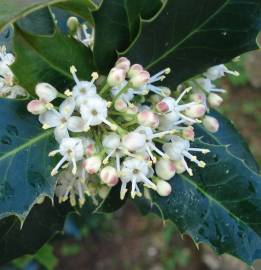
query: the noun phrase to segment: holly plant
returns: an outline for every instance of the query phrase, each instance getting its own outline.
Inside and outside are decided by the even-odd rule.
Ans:
[[[67,215],[87,204],[95,212],[114,212],[130,200],[144,213],[155,213],[161,218],[173,221],[181,233],[189,235],[196,244],[207,243],[219,254],[228,253],[237,257],[250,265],[261,256],[261,178],[259,168],[246,143],[228,119],[216,110],[222,105],[225,90],[216,81],[225,76],[239,76],[238,71],[229,69],[224,64],[232,60],[236,61],[241,54],[258,48],[257,37],[261,27],[261,0],[255,0],[77,0],[0,0],[0,7],[0,241],[0,263],[4,263],[25,254],[33,254],[57,233],[61,231]]]

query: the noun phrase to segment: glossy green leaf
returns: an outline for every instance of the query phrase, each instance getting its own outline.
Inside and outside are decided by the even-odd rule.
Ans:
[[[65,0],[1,0],[0,19],[0,30],[10,23],[12,23],[28,14],[29,14],[48,5],[49,5],[60,2],[67,1]]]
[[[16,56],[16,61],[12,66],[13,71],[20,84],[33,95],[35,86],[38,82],[46,82],[50,83],[62,91],[69,87],[72,83],[72,77],[70,73],[70,66],[75,65],[78,71],[77,74],[81,79],[90,79],[91,72],[95,71],[93,64],[92,53],[89,48],[86,47],[72,38],[65,35],[58,31],[52,36],[35,36],[24,32],[16,28],[14,43],[15,44],[14,49]]]
[[[97,9],[97,5],[92,2],[93,1],[85,0],[70,0],[68,1],[59,3],[54,6],[67,10],[76,15],[81,17],[87,21],[91,24],[94,24],[94,21],[91,12]]]
[[[152,17],[160,8],[162,4],[160,0],[142,0],[138,1],[128,0],[104,0],[99,10],[94,13],[95,25],[95,36],[94,55],[97,66],[101,72],[107,72],[112,67],[113,63],[117,57],[117,51],[126,49],[137,34],[141,17],[148,19]]]
[[[172,68],[173,72],[164,82],[169,86],[175,86],[179,83],[197,74],[201,73],[207,68],[219,63],[225,63],[234,57],[246,52],[257,48],[256,37],[261,27],[261,0],[247,0],[243,1],[235,0],[176,0],[174,1],[168,0],[159,14],[149,21],[143,21],[139,34],[137,38],[129,49],[124,54],[133,62],[141,63],[153,73],[167,67]]]
[[[207,243],[211,245],[218,254],[227,253],[231,254],[241,259],[247,263],[252,264],[254,260],[261,258],[261,194],[261,177],[249,168],[239,159],[234,156],[223,146],[216,146],[199,142],[196,146],[210,149],[212,153],[199,157],[207,163],[206,168],[202,169],[193,167],[194,176],[190,178],[187,174],[177,175],[170,181],[173,191],[171,195],[167,197],[161,197],[152,192],[154,210],[166,219],[172,220],[178,227],[182,234],[187,234],[191,236],[196,243]]]
[[[90,11],[97,10],[97,5],[94,1],[88,0],[2,0],[0,6],[1,4],[0,15],[0,30],[10,23],[13,23],[23,17],[29,14],[46,6],[51,5],[56,5],[62,8],[70,11],[78,15],[91,22],[93,21]]]
[[[225,145],[229,148],[227,148],[233,155],[242,160],[253,170],[258,173],[259,171],[259,166],[257,162],[250,151],[248,146],[246,142],[242,136],[238,132],[229,119],[226,118],[216,111],[212,110],[209,114],[219,120],[220,127],[218,132],[213,134],[209,132],[201,125],[196,125],[195,130],[196,136],[201,138],[205,142],[210,144],[219,145]]]
[[[0,190],[0,219],[12,215],[16,216],[23,221],[32,207],[39,197],[46,196],[53,198],[56,181],[50,174],[51,169],[54,165],[52,159],[48,158],[48,153],[57,147],[53,138],[52,131],[43,131],[36,117],[28,113],[26,109],[27,101],[0,99]]]
[[[38,10],[17,21],[18,26],[23,30],[31,34],[38,35],[51,35],[53,34],[55,30],[55,26],[53,18],[49,8],[44,8],[39,10]]]
[[[64,222],[67,214],[70,210],[70,207],[66,204],[53,206],[50,200],[45,200],[43,204],[35,205],[30,212],[22,227],[19,220],[13,216],[8,217],[0,221],[0,265],[1,265],[23,255],[33,254],[56,234],[63,230]],[[39,259],[40,255],[39,253],[37,258]]]

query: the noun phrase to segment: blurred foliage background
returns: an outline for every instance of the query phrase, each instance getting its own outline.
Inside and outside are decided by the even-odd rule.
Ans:
[[[196,247],[190,238],[186,236],[182,239],[175,226],[169,222],[164,223],[157,216],[149,215],[145,219],[133,205],[127,204],[119,211],[110,215],[91,214],[90,209],[85,208],[81,210],[83,217],[76,215],[68,217],[65,227],[64,235],[59,235],[48,244],[41,248],[35,256],[27,256],[20,258],[0,269],[7,270],[38,270],[42,269],[53,270],[100,270],[104,269],[111,270],[208,270],[245,270],[249,268],[238,260],[227,255],[217,257],[205,246]],[[232,77],[219,81],[220,86],[228,90],[222,110],[234,123],[249,143],[253,153],[261,165],[261,111],[261,50],[245,55],[229,64],[230,69],[237,70],[242,74],[238,77]],[[260,261],[255,264],[255,270],[261,270]]]

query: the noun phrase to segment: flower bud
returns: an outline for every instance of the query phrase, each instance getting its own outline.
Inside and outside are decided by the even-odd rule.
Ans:
[[[170,97],[167,97],[165,98],[158,103],[157,102],[156,107],[157,111],[162,112],[160,113],[165,113],[173,110],[175,106],[175,101],[174,99]]]
[[[30,101],[27,105],[27,110],[31,113],[35,115],[38,115],[43,113],[47,110],[44,103],[39,100],[34,100]]]
[[[112,133],[109,133],[103,137],[102,144],[105,147],[111,149],[115,149],[119,147],[120,143],[120,138],[118,134],[116,133],[110,132]]]
[[[171,185],[167,182],[163,180],[158,180],[156,185],[157,187],[157,193],[161,196],[166,197],[164,196],[169,196],[171,194],[172,190],[172,189]]]
[[[71,32],[75,33],[77,30],[77,29],[79,26],[80,25],[78,20],[77,17],[72,16],[68,18],[67,22],[67,26]]]
[[[205,128],[209,131],[213,133],[217,132],[219,129],[219,123],[217,119],[213,117],[209,116],[205,116],[203,120],[203,124]]]
[[[115,67],[123,70],[126,72],[128,72],[128,71],[130,67],[130,62],[126,57],[122,57],[120,58],[119,58],[115,64]]]
[[[166,96],[170,96],[171,94],[171,89],[167,87],[162,87],[164,86],[160,87],[162,89],[162,93]]]
[[[126,102],[125,102],[121,99],[117,99],[115,102],[114,106],[115,110],[121,112],[125,112],[127,110],[128,106]]]
[[[98,156],[92,156],[88,158],[84,161],[83,165],[86,171],[90,174],[94,174],[98,172],[101,166],[102,162],[100,157]]]
[[[139,88],[143,86],[149,81],[150,77],[150,76],[149,72],[148,72],[144,70],[142,71],[141,71],[134,76],[130,79],[130,82],[134,88]]]
[[[214,107],[219,107],[223,101],[223,98],[218,95],[214,93],[210,93],[208,97],[208,102],[210,106],[216,108]]]
[[[174,164],[171,160],[162,158],[160,158],[157,162],[155,166],[155,168],[157,175],[161,178],[165,180],[169,180],[175,175],[176,169]]]
[[[191,126],[189,126],[187,127],[182,130],[182,134],[183,138],[191,141],[194,141],[195,134],[194,132],[194,128]]]
[[[35,91],[37,95],[40,99],[41,100],[46,102],[46,103],[50,102],[56,98],[58,94],[57,90],[51,85],[47,83],[38,83],[36,86]]]
[[[110,166],[106,166],[101,170],[100,177],[103,182],[110,187],[111,187],[115,186],[118,182],[119,181],[116,169],[115,168]]]
[[[151,111],[146,110],[144,111],[139,113],[137,117],[138,119],[139,124],[143,126],[149,127],[156,128],[159,126],[159,119],[157,115]]]
[[[185,172],[186,170],[186,168],[183,161],[181,160],[175,160],[177,161],[173,161],[174,165],[175,165],[176,171],[177,174],[181,174]]]
[[[123,69],[117,68],[116,67],[111,69],[109,74],[107,78],[107,82],[111,87],[118,86],[124,82],[126,75],[125,71]]]
[[[152,104],[156,104],[160,102],[162,99],[162,97],[156,94],[154,94],[150,96],[150,100]]]
[[[128,72],[129,79],[130,78],[131,78],[135,76],[140,72],[144,70],[142,66],[139,64],[135,64],[131,66]]]
[[[144,147],[146,141],[146,137],[145,135],[138,132],[130,132],[122,138],[122,144],[127,150],[131,151],[135,151],[139,150]]]
[[[187,109],[186,108],[185,113],[188,117],[195,118],[199,118],[203,116],[206,112],[206,106],[202,104],[197,104],[193,105]]]
[[[195,93],[194,93],[190,95],[190,100],[192,101],[196,101],[194,102],[205,104],[206,102],[206,95],[203,93],[197,92]]]

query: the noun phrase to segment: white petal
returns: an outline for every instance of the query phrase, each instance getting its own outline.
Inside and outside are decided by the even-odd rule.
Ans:
[[[52,101],[56,98],[58,93],[56,89],[51,85],[47,83],[38,83],[35,90],[38,97],[42,100],[43,100],[48,103]]]
[[[67,126],[70,131],[75,132],[82,132],[84,129],[85,122],[84,121],[81,117],[73,116],[68,119],[68,123]]]
[[[50,110],[44,113],[39,116],[39,120],[43,125],[45,124],[50,128],[56,127],[56,126],[60,125],[60,120],[62,117],[60,113],[55,110]]]
[[[73,98],[72,97],[68,97],[70,98],[65,99],[61,104],[59,108],[60,112],[65,118],[69,118],[72,114],[75,108],[75,102]]]
[[[69,138],[69,134],[66,126],[64,125],[60,126],[59,126],[55,128],[54,133],[56,141],[60,143],[63,140],[61,139],[68,138]]]

